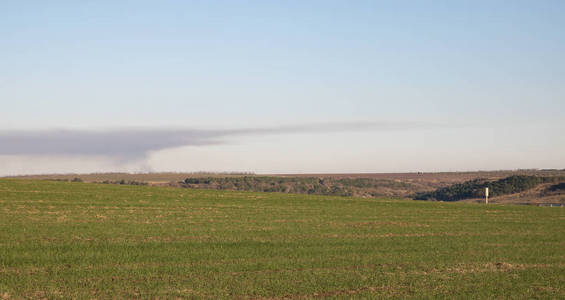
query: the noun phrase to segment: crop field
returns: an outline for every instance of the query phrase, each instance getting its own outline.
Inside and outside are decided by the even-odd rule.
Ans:
[[[565,298],[565,208],[432,202],[379,198],[357,198],[288,194],[206,190],[17,179],[0,179],[0,299],[43,298],[53,299],[158,298],[264,299],[357,298]]]

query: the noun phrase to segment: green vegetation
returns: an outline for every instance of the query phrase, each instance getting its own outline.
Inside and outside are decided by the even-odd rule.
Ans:
[[[256,192],[276,192],[302,194],[314,194],[319,195],[342,196],[374,197],[387,195],[387,192],[394,190],[400,191],[405,190],[418,190],[418,187],[406,182],[398,182],[389,180],[366,178],[344,178],[338,179],[334,178],[294,177],[252,176],[245,176],[243,177],[190,177],[179,183],[182,187],[227,190],[253,191]]]
[[[84,299],[89,298],[277,298],[384,298],[565,298],[565,221],[563,209],[522,206],[485,205],[404,200],[169,188],[142,186],[1,179],[0,184],[0,298]]]
[[[126,180],[122,179],[120,180],[113,181],[109,180],[106,180],[101,183],[106,184],[111,184],[128,185],[149,185],[145,182],[130,180]]]
[[[565,182],[563,182],[553,185],[551,185],[547,190],[551,192],[561,191],[565,191]]]
[[[545,177],[516,175],[493,181],[488,181],[481,179],[477,179],[454,185],[447,187],[441,188],[431,192],[425,192],[416,194],[413,199],[420,200],[429,200],[452,201],[484,197],[484,191],[487,186],[489,189],[489,195],[493,197],[522,192],[534,188],[540,184],[564,181],[565,177]]]

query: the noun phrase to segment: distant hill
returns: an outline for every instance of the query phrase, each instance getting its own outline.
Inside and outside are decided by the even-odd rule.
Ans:
[[[492,181],[481,179],[476,179],[442,188],[429,192],[416,193],[413,198],[419,200],[459,201],[469,199],[484,198],[484,194],[485,188],[489,187],[489,196],[493,198],[510,195],[514,195],[514,198],[524,198],[515,195],[530,191],[536,191],[528,193],[530,202],[534,198],[539,198],[560,195],[565,192],[565,176],[551,176],[545,177],[521,175],[514,175],[508,177]]]
[[[437,172],[389,173],[354,173],[332,174],[284,174],[258,175],[250,173],[208,173],[204,172],[190,173],[134,173],[62,174],[18,176],[12,178],[49,180],[78,181],[112,184],[164,186],[197,189],[235,190],[265,192],[330,195],[362,197],[383,197],[412,198],[416,195],[421,199],[451,201],[474,201],[479,198],[483,198],[484,182],[499,182],[503,186],[490,187],[494,202],[554,202],[562,197],[560,191],[544,191],[555,179],[548,180],[551,182],[541,183],[532,189],[528,184],[536,183],[537,179],[532,181],[526,179],[523,185],[502,180],[515,176],[514,180],[520,181],[520,178],[533,177],[558,177],[565,178],[565,170],[540,170],[477,171],[473,172]],[[525,200],[517,196],[528,194]],[[499,187],[504,192],[498,193]]]
[[[427,188],[412,183],[385,179],[365,178],[344,178],[322,177],[295,177],[263,176],[244,176],[242,177],[188,177],[184,181],[176,183],[178,186],[186,188],[197,188],[227,190],[239,190],[259,192],[279,192],[284,193],[307,194],[342,196],[372,197],[387,196],[397,196],[402,193],[406,194],[412,191],[423,191]]]

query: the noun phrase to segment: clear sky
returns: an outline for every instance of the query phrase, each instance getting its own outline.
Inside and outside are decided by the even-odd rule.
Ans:
[[[0,1],[0,175],[30,173],[120,171],[218,171],[289,172],[380,172],[480,170],[528,168],[565,168],[565,1],[152,1],[17,1]]]

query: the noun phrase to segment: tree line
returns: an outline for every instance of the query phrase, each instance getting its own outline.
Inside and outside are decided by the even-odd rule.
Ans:
[[[565,181],[565,177],[547,177],[520,175],[516,175],[493,181],[489,181],[484,179],[477,179],[468,181],[450,186],[437,189],[435,191],[418,193],[413,198],[416,200],[428,200],[451,201],[457,201],[467,199],[480,198],[484,197],[485,188],[489,187],[489,196],[495,197],[502,195],[518,193],[532,189],[543,183],[553,183]]]
[[[228,190],[235,190],[261,192],[275,192],[305,194],[331,195],[338,196],[359,196],[368,197],[383,196],[379,189],[385,188],[394,189],[411,189],[415,188],[409,183],[399,182],[388,180],[365,178],[343,178],[339,179],[333,178],[296,177],[254,176],[245,176],[241,177],[190,177],[178,183],[181,187],[190,188],[198,188]]]

